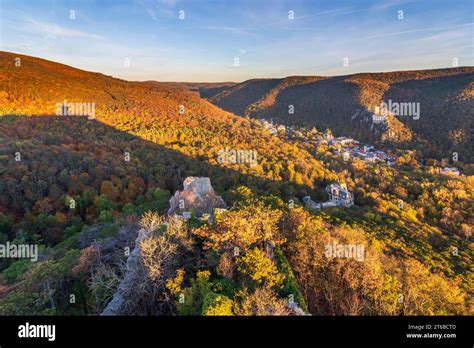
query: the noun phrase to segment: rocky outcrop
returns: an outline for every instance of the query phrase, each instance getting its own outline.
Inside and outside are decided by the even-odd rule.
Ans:
[[[168,211],[168,215],[179,215],[185,212],[193,213],[196,217],[200,217],[204,214],[212,214],[215,207],[216,208],[227,208],[225,201],[219,196],[215,192],[211,185],[210,179],[207,177],[187,177],[183,183],[183,191],[177,191],[170,200],[170,208]]]
[[[109,316],[118,315],[123,315],[127,300],[130,296],[139,278],[138,270],[141,268],[140,243],[151,234],[144,229],[140,229],[135,242],[135,247],[130,254],[126,262],[125,274],[116,291],[112,299],[103,311],[101,315]]]

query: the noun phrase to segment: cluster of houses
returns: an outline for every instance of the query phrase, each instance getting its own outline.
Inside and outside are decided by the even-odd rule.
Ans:
[[[333,147],[334,152],[340,154],[345,162],[357,157],[368,163],[384,162],[391,166],[395,164],[395,157],[384,151],[376,149],[372,146],[367,144],[365,145],[354,139],[342,136],[340,137],[335,137],[329,133],[323,133],[311,134],[311,138],[307,138],[306,135],[309,131],[305,128],[300,128],[292,126],[286,126],[274,123],[273,120],[260,119],[259,121],[261,125],[273,135],[283,135],[287,139],[297,138],[303,141],[304,144],[309,144],[313,141],[315,145],[325,145]]]
[[[368,163],[385,163],[390,166],[395,165],[396,157],[392,154],[376,148],[369,144],[362,144],[358,141],[354,139],[346,137],[335,137],[329,133],[316,132],[314,129],[311,131],[303,127],[290,126],[274,123],[272,119],[259,119],[260,124],[274,136],[282,136],[287,140],[297,140],[306,145],[326,145],[330,147],[334,153],[339,154],[344,161],[350,161],[351,159],[358,158]],[[437,173],[448,176],[459,176],[460,172],[458,168],[452,167],[438,168]],[[386,114],[376,109],[373,115],[373,123],[386,123]]]
[[[284,134],[286,134],[287,130],[287,127],[283,125],[279,124],[275,124],[272,120],[260,119],[259,121],[261,125],[273,135]],[[290,131],[292,127],[289,127]]]
[[[273,123],[273,119],[268,120],[263,118],[258,120],[263,127],[263,128],[270,132],[271,135],[276,136],[280,136],[287,140],[299,140],[304,142],[304,144],[310,144],[311,139],[305,135],[310,131],[304,127],[290,126],[286,126],[282,124]]]
[[[332,134],[328,133],[323,133],[325,134],[318,134],[315,141],[317,145],[326,145],[340,147],[359,145],[359,141],[346,137],[339,137],[335,138]]]
[[[334,138],[331,134],[325,134],[321,140],[318,143],[326,144],[335,147],[335,152],[341,155],[344,161],[349,161],[349,160],[357,157],[369,163],[384,162],[391,166],[395,164],[395,157],[389,154],[384,151],[375,149],[373,145],[363,145],[358,141],[351,138],[343,137]]]
[[[384,162],[391,166],[395,165],[395,157],[386,153],[385,151],[375,149],[372,145],[364,145],[362,146],[354,146],[351,148],[344,148],[339,151],[343,158],[343,160],[347,161],[353,158],[357,157],[369,163]]]

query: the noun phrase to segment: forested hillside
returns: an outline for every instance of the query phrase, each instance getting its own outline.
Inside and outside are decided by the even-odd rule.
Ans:
[[[383,73],[364,73],[346,76],[328,77],[289,77],[282,79],[250,80],[228,87],[218,93],[210,93],[205,86],[201,86],[201,95],[222,108],[238,115],[270,119],[289,125],[314,126],[322,130],[329,128],[338,136],[350,136],[366,142],[385,143],[386,146],[401,146],[418,149],[418,159],[433,159],[452,158],[453,152],[458,153],[459,161],[466,163],[474,163],[474,141],[472,136],[474,99],[473,89],[474,71],[470,66],[459,68],[395,72]],[[419,103],[420,113],[418,120],[407,116],[390,117],[386,126],[371,124],[374,107],[388,101],[404,103]]]
[[[138,283],[123,314],[180,315],[290,315],[296,312],[288,303],[295,303],[302,312],[317,315],[434,315],[472,314],[472,244],[474,181],[470,176],[449,177],[428,172],[415,160],[416,154],[401,154],[393,167],[380,163],[370,165],[360,160],[344,161],[325,146],[272,135],[255,120],[231,114],[208,102],[184,85],[154,82],[129,82],[32,57],[0,52],[0,243],[32,243],[41,246],[38,261],[3,258],[0,262],[0,314],[100,314],[112,298],[124,276],[127,251],[134,248],[139,229],[150,233],[141,243],[141,268],[137,270]],[[180,189],[186,176],[209,177],[215,190],[231,208],[208,224],[193,217],[186,222],[166,215],[171,194]],[[341,87],[356,95],[357,89],[346,82],[297,76],[289,81],[262,80],[236,100],[252,99],[255,110],[265,111],[292,89],[309,88],[337,94]],[[344,182],[355,197],[355,206],[310,210],[301,203],[306,194],[322,202],[326,197],[325,186],[332,182]],[[327,258],[324,250],[333,243],[364,245],[364,262],[348,258]],[[95,116],[57,116],[57,104],[62,102],[95,103]],[[257,164],[218,161],[218,152],[225,148],[257,151]],[[457,94],[456,100],[470,99],[468,90]],[[464,84],[461,74],[456,85]],[[355,105],[340,99],[339,104]]]

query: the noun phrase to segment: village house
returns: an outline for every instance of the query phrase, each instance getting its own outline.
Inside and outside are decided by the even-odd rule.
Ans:
[[[372,150],[374,150],[374,146],[370,145],[367,145],[367,144],[363,146],[364,152],[368,152]]]
[[[349,190],[348,192],[347,185],[343,184],[334,183],[326,187],[326,192],[328,193],[329,197],[329,201],[335,202],[338,205],[342,205],[346,207],[351,207],[354,203],[354,199],[353,195]]]
[[[455,167],[444,167],[441,171],[441,172],[443,175],[452,176],[458,176],[460,175],[460,171]]]
[[[278,133],[277,127],[273,124],[272,120],[268,121],[265,119],[260,119],[259,121],[263,127],[271,133],[271,135],[277,135]]]
[[[336,138],[333,138],[330,142],[331,145],[335,145],[339,144],[343,146],[346,145],[348,145],[354,142],[354,139],[345,137],[340,137]]]
[[[312,209],[320,209],[328,207],[333,207],[340,206],[349,207],[354,204],[354,199],[353,195],[347,188],[345,184],[332,183],[326,187],[326,191],[329,197],[329,200],[325,202],[319,203],[313,201],[309,195],[302,198],[303,202],[307,208]]]
[[[342,159],[345,161],[349,161],[351,157],[351,153],[349,151],[346,151],[342,152]]]

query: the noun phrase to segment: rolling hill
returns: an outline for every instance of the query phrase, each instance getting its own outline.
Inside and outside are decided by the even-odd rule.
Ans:
[[[207,97],[213,104],[238,115],[270,119],[289,125],[314,126],[320,130],[330,128],[336,135],[353,137],[366,142],[384,143],[389,146],[395,145],[418,150],[418,158],[423,159],[452,157],[453,152],[458,152],[460,162],[474,163],[473,117],[474,99],[474,67],[461,67],[459,68],[379,73],[363,73],[345,76],[327,77],[300,77],[294,76],[281,79],[258,79],[245,81],[225,88],[221,91],[207,89],[205,85],[200,88],[202,96]],[[387,124],[376,124],[371,121],[374,107],[388,101],[404,103],[419,103],[420,113],[418,120],[408,116],[389,116]]]
[[[201,158],[213,165],[217,164],[217,151],[226,147],[240,149],[258,149],[260,160],[258,166],[236,166],[232,163],[222,164],[223,167],[237,168],[245,173],[266,177],[270,173],[272,179],[280,180],[287,175],[286,170],[270,171],[268,166],[274,161],[289,161],[289,157],[295,151],[295,165],[302,168],[307,167],[313,174],[309,173],[305,183],[310,185],[315,176],[314,169],[323,170],[321,164],[316,163],[310,154],[302,155],[291,145],[269,135],[258,124],[224,111],[179,84],[152,82],[129,82],[96,73],[92,73],[37,58],[2,52],[0,56],[0,76],[1,86],[0,113],[4,115],[56,115],[57,105],[65,100],[69,103],[95,103],[95,120],[123,132],[138,135],[142,138],[171,148],[191,157]],[[16,56],[22,59],[21,67],[14,66]],[[259,139],[264,139],[269,147],[261,147]]]
[[[270,134],[258,121],[225,111],[213,104],[252,101],[240,110],[263,113],[278,105],[288,92],[311,103],[312,92],[339,100],[336,105],[344,110],[370,103],[373,94],[361,93],[375,87],[385,91],[386,83],[362,74],[347,83],[348,77],[330,78],[305,77],[253,80],[245,84],[194,84],[149,82],[130,82],[41,59],[7,52],[0,52],[0,243],[38,245],[39,261],[9,258],[0,259],[0,315],[39,314],[48,315],[101,314],[127,273],[135,273],[137,281],[126,301],[128,306],[121,314],[158,315],[291,315],[288,298],[296,300],[300,311],[321,315],[432,315],[472,314],[472,279],[470,246],[474,221],[474,178],[463,175],[451,178],[423,168],[408,152],[400,151],[393,166],[382,163],[369,164],[357,158],[345,162],[333,147],[315,144],[314,138],[322,135],[307,128],[298,129],[301,137],[292,138]],[[215,190],[231,208],[208,224],[193,217],[186,222],[166,215],[171,195],[182,187],[186,176],[209,177]],[[426,98],[421,92],[426,87],[444,97],[455,88],[443,84],[448,77],[456,89],[450,100],[460,105],[473,96],[466,86],[467,74],[446,70],[446,77],[411,80],[415,73],[400,73],[406,78],[380,74],[382,81],[394,81],[386,93],[402,94],[418,88],[417,99]],[[327,198],[325,188],[331,182],[343,182],[354,195],[353,207],[336,206],[312,211],[302,203],[305,195],[321,202]],[[335,243],[366,248],[365,259],[328,258],[324,250]],[[248,150],[256,153],[256,163],[218,160],[221,150]],[[128,256],[124,250],[135,247],[135,237],[145,230],[149,235],[140,243],[138,269],[124,271]],[[82,114],[66,115],[57,112],[76,110],[73,103],[95,105]],[[336,106],[326,101],[317,107],[337,112]],[[212,103],[196,93],[205,88]],[[295,102],[295,117],[306,123]]]

